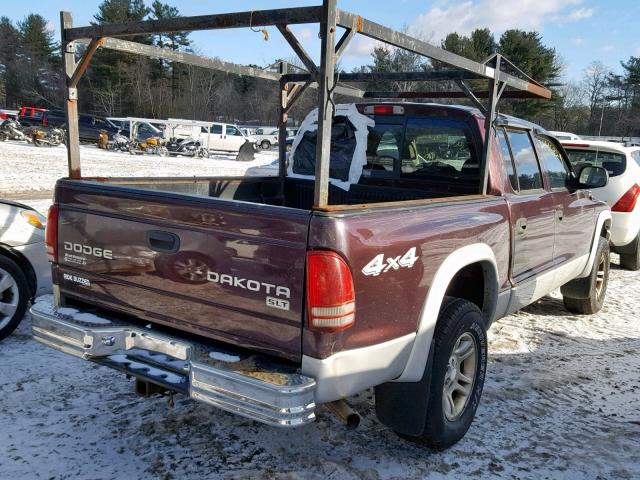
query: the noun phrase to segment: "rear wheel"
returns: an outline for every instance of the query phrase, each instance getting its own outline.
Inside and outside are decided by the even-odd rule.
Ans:
[[[418,436],[404,437],[436,449],[444,449],[458,442],[467,432],[473,420],[481,397],[485,377],[487,357],[487,339],[484,319],[480,310],[476,305],[464,299],[446,298],[440,313],[435,333],[434,352],[429,391],[428,407],[423,433]]]
[[[27,281],[25,275],[19,266],[9,258],[0,256],[0,341],[12,333],[19,324],[25,313],[30,295]]]
[[[624,268],[630,270],[635,271],[640,269],[640,234],[638,234],[633,242],[633,251],[630,253],[620,254],[620,265]]]
[[[606,295],[606,291],[608,283],[610,263],[610,250],[608,241],[604,238],[600,237],[598,243],[598,247],[596,253],[592,270],[587,277],[574,280],[563,286],[561,290],[565,307],[571,312],[582,314],[595,314],[602,308]]]
[[[265,140],[264,139],[261,143],[261,147],[263,150],[267,150],[271,148],[271,144],[269,141]]]

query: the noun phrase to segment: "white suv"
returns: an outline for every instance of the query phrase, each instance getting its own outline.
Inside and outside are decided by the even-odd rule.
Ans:
[[[637,200],[640,195],[640,147],[626,147],[621,144],[612,142],[579,140],[562,142],[575,171],[579,171],[583,166],[588,165],[603,167],[609,172],[610,180],[605,187],[593,189],[593,194],[610,205],[612,212],[611,243],[611,250],[620,254],[620,262],[623,267],[632,270],[640,270],[640,204]]]

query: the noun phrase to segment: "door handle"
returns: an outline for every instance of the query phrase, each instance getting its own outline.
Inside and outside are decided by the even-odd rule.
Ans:
[[[564,213],[562,209],[557,209],[556,212],[556,217],[560,223],[562,221],[564,217]]]
[[[527,219],[525,218],[519,218],[516,223],[516,226],[519,232],[522,233],[526,232],[527,226]]]
[[[152,250],[161,253],[174,253],[178,251],[180,246],[180,240],[178,236],[170,232],[152,230],[147,232],[147,246]]]

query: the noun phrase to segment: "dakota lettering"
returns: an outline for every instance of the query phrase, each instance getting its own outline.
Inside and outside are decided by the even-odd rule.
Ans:
[[[210,282],[256,292],[264,291],[267,295],[274,293],[278,297],[290,298],[291,294],[289,288],[255,280],[238,277],[228,274],[222,274],[212,271],[207,271],[207,280]]]

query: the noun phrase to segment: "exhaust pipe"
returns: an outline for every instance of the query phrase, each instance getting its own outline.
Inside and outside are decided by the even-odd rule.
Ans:
[[[339,400],[327,403],[325,405],[338,419],[344,423],[347,428],[351,430],[355,429],[359,426],[361,418],[360,415],[351,408],[344,399]]]

